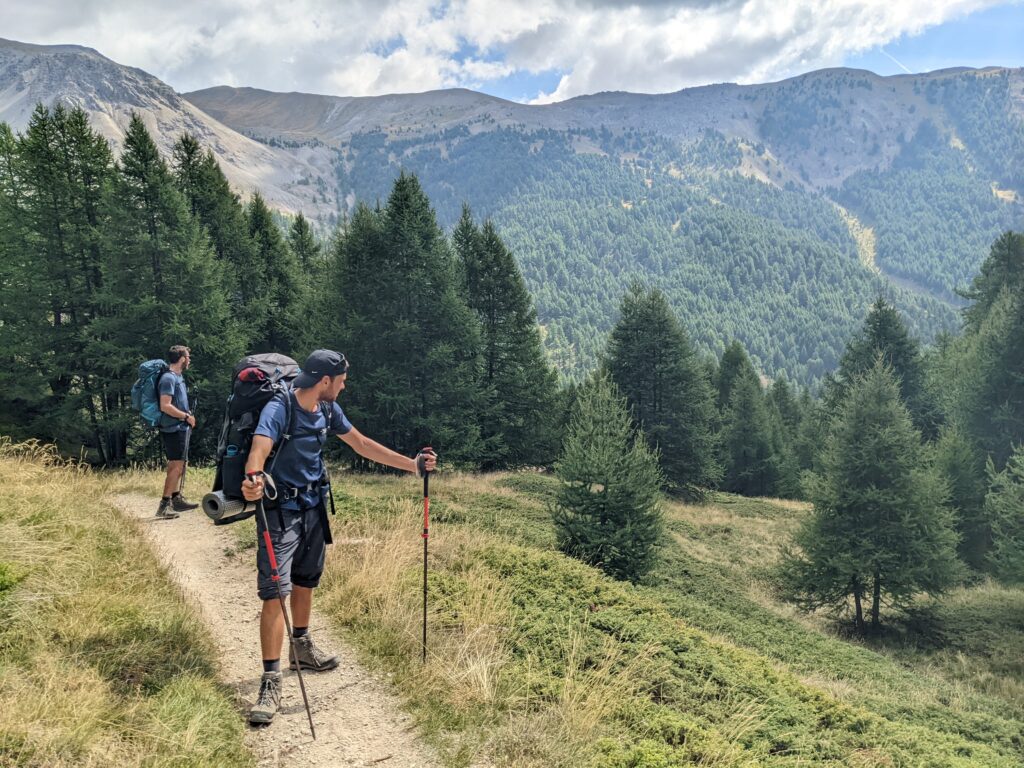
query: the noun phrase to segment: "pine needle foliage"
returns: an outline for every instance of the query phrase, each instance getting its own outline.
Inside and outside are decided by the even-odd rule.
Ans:
[[[714,424],[716,420],[715,401],[706,369],[696,354],[685,330],[669,306],[665,295],[657,289],[648,290],[642,283],[633,282],[622,299],[619,319],[609,337],[605,363],[612,378],[626,398],[649,443],[659,451],[662,470],[670,489],[695,496],[703,496],[703,489],[714,486],[721,479],[721,470],[716,458],[717,448]]]
[[[985,498],[985,517],[991,524],[992,544],[989,560],[994,572],[1001,580],[1012,583],[1024,583],[1024,447],[1018,446],[1002,471],[997,472],[991,458],[986,466],[990,484],[989,491]]]
[[[561,483],[552,512],[560,548],[568,554],[599,567],[611,576],[636,581],[648,573],[655,563],[656,549],[663,533],[663,521],[659,493],[662,481],[657,452],[651,449],[630,419],[626,403],[611,380],[600,376],[579,390],[561,456],[555,468]]]
[[[809,494],[815,511],[795,536],[795,547],[785,550],[781,576],[789,598],[805,609],[825,607],[847,613],[852,599],[855,628],[862,633],[868,630],[863,608],[867,602],[872,632],[880,630],[883,599],[891,607],[905,606],[919,592],[939,593],[954,583],[961,573],[955,551],[957,537],[945,482],[922,446],[920,433],[914,429],[891,369],[879,358],[872,369],[852,386],[827,442],[820,474],[810,477]]]

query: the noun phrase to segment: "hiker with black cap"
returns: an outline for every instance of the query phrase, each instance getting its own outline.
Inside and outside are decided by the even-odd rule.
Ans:
[[[370,460],[422,476],[436,467],[436,455],[427,448],[415,458],[407,458],[362,435],[351,425],[336,400],[345,386],[348,364],[343,354],[330,350],[317,350],[308,356],[290,391],[277,396],[263,407],[252,441],[242,491],[247,500],[258,501],[272,482],[271,497],[276,489],[276,501],[266,500],[267,522],[279,575],[281,592],[290,597],[295,655],[290,661],[290,669],[301,663],[302,670],[327,671],[339,666],[337,657],[319,649],[308,632],[313,590],[318,586],[324,565],[326,547],[331,541],[325,501],[328,492],[322,452],[328,434],[336,435],[359,455]],[[270,723],[280,706],[280,660],[285,623],[261,529],[258,535],[257,584],[262,606],[260,625],[263,671],[259,695],[250,712],[250,723]],[[262,472],[276,444],[278,449],[269,480]]]

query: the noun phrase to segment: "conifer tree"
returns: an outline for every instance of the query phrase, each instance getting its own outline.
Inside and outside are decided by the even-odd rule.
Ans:
[[[250,348],[253,352],[275,351],[295,356],[309,344],[306,336],[307,320],[303,315],[307,308],[305,276],[287,243],[270,210],[259,193],[255,193],[246,208],[247,231],[253,243],[255,270],[242,278],[243,311],[252,328]]]
[[[990,485],[984,504],[984,513],[991,526],[992,548],[988,558],[994,572],[1000,579],[1009,583],[1024,583],[1024,447],[1018,447],[1012,454],[1003,470],[997,471],[992,461],[988,461],[987,472]]]
[[[106,141],[91,129],[84,111],[57,106],[52,111],[41,105],[35,111],[17,149],[21,193],[20,202],[25,251],[21,254],[23,271],[16,303],[24,304],[25,319],[17,322],[23,335],[18,343],[25,355],[19,368],[28,367],[45,382],[44,407],[30,409],[21,416],[30,420],[32,432],[52,441],[61,436],[66,447],[86,445],[100,451],[99,458],[106,460],[105,412],[111,405],[105,394],[105,383],[86,367],[83,352],[91,325],[102,312],[96,296],[102,285],[102,236],[108,225],[101,200],[113,174],[113,160]]]
[[[560,548],[568,554],[595,565],[616,578],[640,580],[653,566],[664,526],[659,499],[660,477],[657,453],[648,447],[641,433],[634,427],[625,402],[609,378],[599,377],[579,390],[560,460],[555,467],[561,483],[552,512]]]
[[[994,242],[986,259],[973,279],[970,288],[960,294],[972,302],[964,313],[968,330],[976,331],[988,315],[1000,294],[1005,290],[1019,295],[1024,285],[1024,233],[1007,231]]]
[[[800,474],[802,469],[798,451],[802,421],[800,406],[787,380],[784,375],[774,381],[767,393],[767,404],[769,423],[770,441],[773,457],[773,472],[775,476],[775,494],[788,498],[799,498],[801,494]]]
[[[140,117],[132,115],[117,173],[106,202],[110,217],[101,299],[110,314],[93,324],[92,338],[85,354],[95,362],[96,372],[115,387],[118,409],[112,428],[118,430],[109,461],[124,459],[128,445],[128,428],[138,420],[128,410],[128,394],[139,361],[162,355],[173,342],[190,345],[194,363],[190,377],[195,393],[209,410],[196,415],[199,422],[193,445],[199,450],[215,438],[214,417],[230,379],[231,366],[244,352],[244,340],[229,310],[225,277],[199,222],[193,217]]]
[[[318,264],[320,253],[320,245],[317,241],[307,219],[299,212],[289,228],[288,241],[291,251],[305,274],[312,275]]]
[[[32,267],[25,197],[26,189],[17,139],[6,123],[0,123],[0,388],[5,394],[0,400],[0,432],[19,440],[34,436],[33,425],[44,408],[48,387],[41,359],[45,352],[41,345],[48,330],[45,309],[38,303],[40,273]]]
[[[968,429],[985,453],[992,458],[997,469],[1004,467],[1016,446],[1024,443],[1024,299],[1004,287],[973,340],[975,369],[971,371],[966,394],[967,401]]]
[[[960,427],[948,423],[943,429],[935,445],[937,466],[948,484],[950,491],[950,503],[955,512],[957,530],[959,534],[958,554],[967,564],[979,570],[986,566],[986,556],[991,546],[991,526],[984,509],[986,484],[983,459],[976,445]]]
[[[743,346],[738,340],[734,340],[724,352],[718,367],[718,373],[716,381],[717,391],[717,405],[719,410],[724,412],[731,400],[732,388],[737,380],[742,377],[751,375],[757,379],[757,374]]]
[[[255,308],[246,304],[244,297],[251,299],[255,291],[253,287],[260,266],[257,261],[256,248],[250,233],[245,210],[237,193],[232,190],[212,151],[203,151],[197,139],[189,134],[183,134],[173,148],[173,166],[176,183],[192,213],[204,227],[218,259],[223,264],[227,279],[229,304],[235,317],[248,318],[248,311]],[[247,345],[261,330],[246,328]]]
[[[385,209],[372,210],[361,204],[335,245],[333,273],[335,325],[328,335],[351,360],[347,403],[356,423],[407,455],[428,444],[455,461],[478,462],[480,455],[480,439],[476,416],[481,409],[480,326],[464,299],[456,278],[456,262],[416,176],[402,174],[395,181]]]
[[[764,396],[759,380],[751,368],[743,369],[732,385],[729,404],[723,419],[722,446],[724,473],[724,488],[732,492],[752,496],[764,496],[776,494],[777,469],[771,426]]]
[[[906,404],[916,427],[930,440],[937,437],[940,419],[938,409],[925,387],[925,370],[918,340],[911,336],[904,321],[895,307],[879,297],[872,306],[862,328],[848,344],[836,373],[825,393],[825,400],[833,414],[848,392],[851,382],[871,369],[879,354],[892,369],[899,383],[901,396]]]
[[[620,306],[620,317],[609,337],[605,363],[612,378],[624,396],[648,441],[660,454],[662,474],[673,489],[700,496],[702,489],[714,486],[721,478],[714,428],[716,417],[714,396],[704,367],[695,352],[684,329],[669,307],[664,295],[656,289],[646,290],[642,284],[634,282],[627,291]]]
[[[462,216],[453,234],[453,244],[460,266],[469,305],[475,312],[481,326],[482,383],[486,396],[481,416],[482,468],[489,469],[507,466],[546,465],[554,461],[558,448],[557,415],[557,375],[545,356],[531,299],[517,265],[491,222],[485,222],[481,231],[474,223],[468,207],[464,207]]]
[[[880,629],[882,597],[895,606],[906,605],[918,592],[938,593],[952,584],[959,575],[953,515],[947,503],[948,492],[944,481],[921,445],[921,435],[914,427],[891,370],[879,359],[867,374],[853,382],[828,439],[820,475],[812,476],[809,490],[814,512],[794,538],[795,547],[786,550],[780,573],[789,597],[805,609],[825,607],[848,612],[852,600],[855,626],[859,632]]]

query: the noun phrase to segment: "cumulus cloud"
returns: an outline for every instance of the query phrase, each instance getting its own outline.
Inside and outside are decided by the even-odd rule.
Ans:
[[[510,75],[555,72],[562,74],[552,91],[536,94],[535,102],[555,101],[603,90],[662,92],[713,82],[756,82],[783,78],[809,69],[840,64],[850,54],[869,49],[1006,0],[768,0],[527,0],[511,3],[486,0],[296,0],[178,0],[174,2],[101,3],[97,0],[40,0],[18,4],[18,13],[5,13],[4,36],[42,44],[73,43],[91,46],[118,62],[144,68],[182,91],[222,84],[347,95],[370,95],[458,86],[479,88]],[[0,0],[0,8],[18,0]]]

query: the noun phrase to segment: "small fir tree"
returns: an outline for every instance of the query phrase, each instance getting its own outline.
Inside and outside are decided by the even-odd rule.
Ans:
[[[656,452],[651,450],[630,419],[625,402],[609,379],[600,376],[578,392],[562,454],[555,468],[562,483],[552,512],[560,548],[570,555],[597,566],[615,578],[638,580],[652,569],[663,528],[658,491],[662,481]]]
[[[321,248],[315,237],[308,221],[300,211],[289,228],[288,241],[291,251],[306,274],[312,275],[319,262]]]
[[[715,381],[717,392],[717,398],[716,402],[719,410],[724,412],[730,404],[733,386],[737,380],[744,376],[751,375],[756,378],[757,374],[742,343],[735,339],[724,352],[717,369],[717,377]]]

